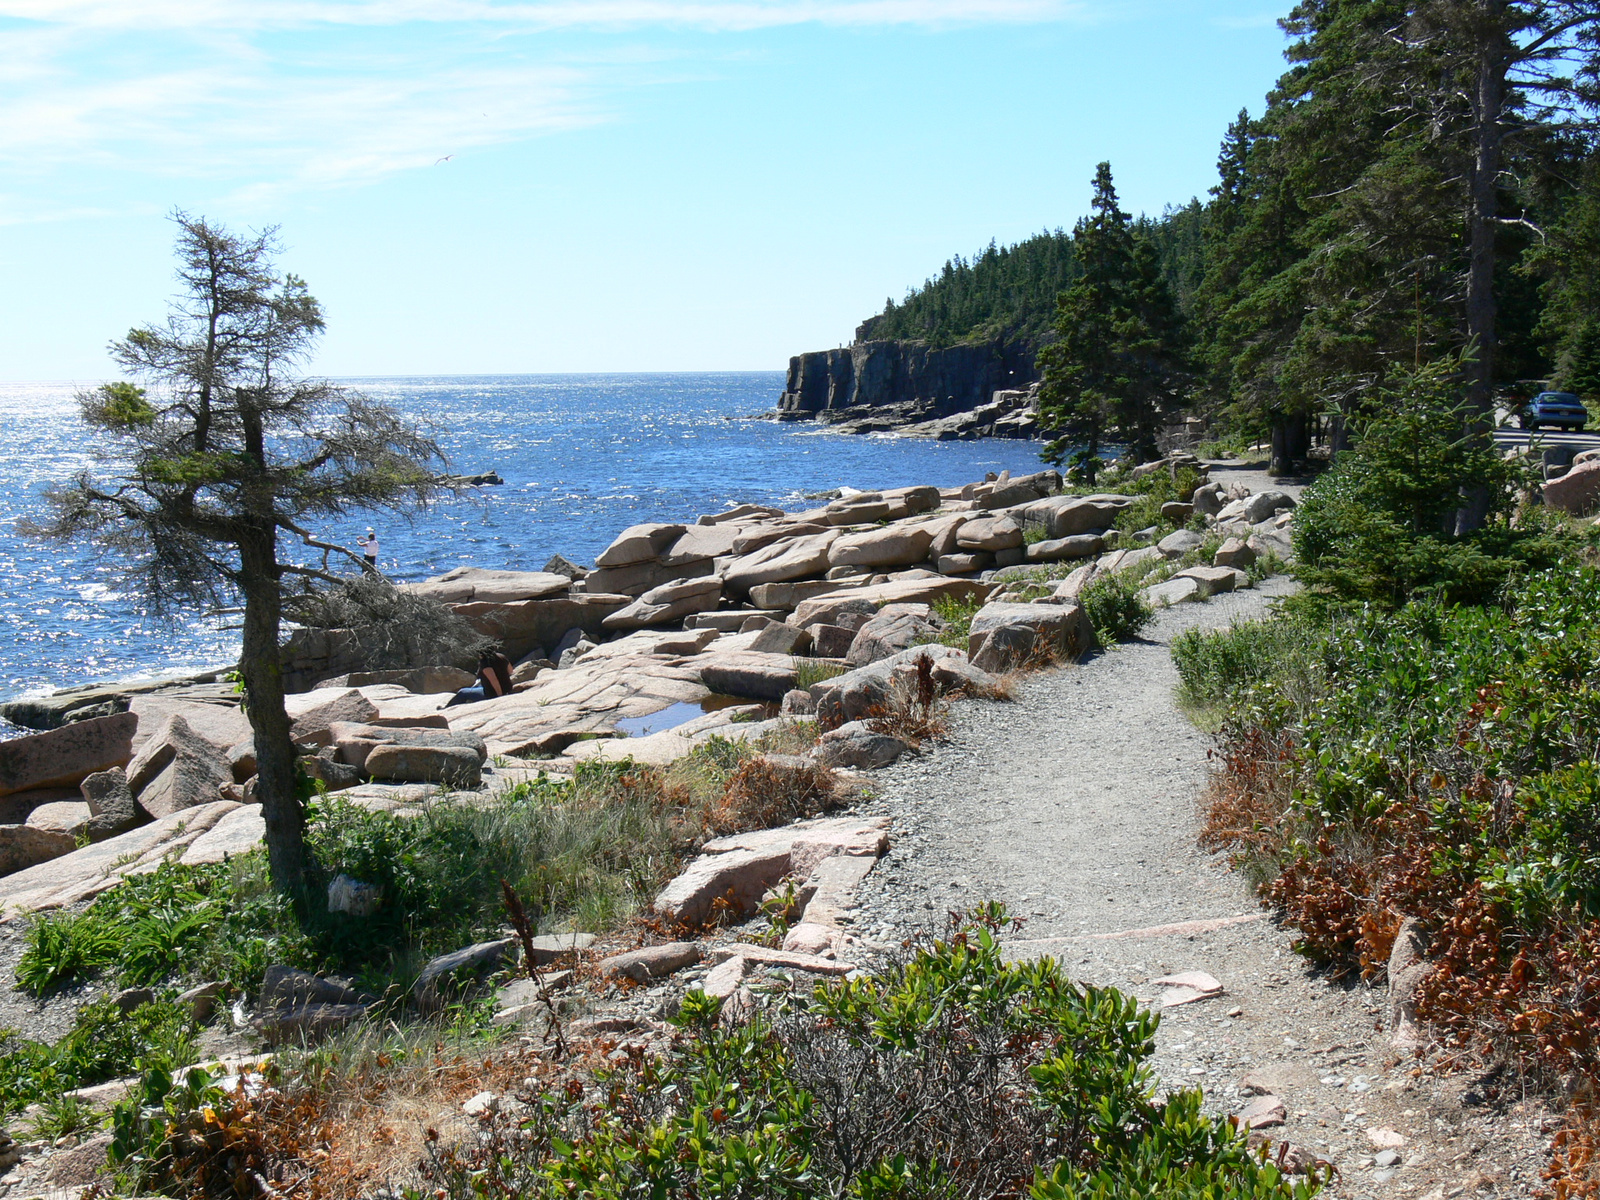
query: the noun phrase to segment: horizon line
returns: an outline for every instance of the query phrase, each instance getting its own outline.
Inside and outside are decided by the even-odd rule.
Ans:
[[[592,377],[607,376],[701,375],[731,375],[786,374],[786,368],[678,368],[672,369],[595,370],[579,371],[500,371],[478,372],[412,372],[390,375],[366,373],[346,374],[327,374],[309,373],[301,378],[320,378],[334,381],[364,380],[455,379]],[[79,385],[110,381],[116,376],[70,377],[0,380],[0,387],[51,385]]]

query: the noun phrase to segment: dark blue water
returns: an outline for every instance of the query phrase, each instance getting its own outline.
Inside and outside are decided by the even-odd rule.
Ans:
[[[412,522],[390,514],[374,514],[316,532],[351,546],[370,523],[379,534],[384,570],[400,580],[420,579],[462,564],[537,570],[556,552],[586,564],[626,525],[643,521],[688,520],[741,501],[810,508],[804,494],[846,486],[868,489],[914,484],[957,485],[1005,468],[1021,473],[1038,469],[1037,444],[1006,441],[945,443],[835,434],[809,426],[743,419],[773,407],[784,377],[774,373],[387,378],[343,381],[431,423],[458,472],[498,471],[507,484],[445,501]],[[174,626],[153,620],[124,584],[119,563],[91,547],[43,545],[20,538],[14,519],[36,509],[42,488],[95,466],[92,443],[76,417],[72,384],[0,385],[0,687],[0,699],[81,683],[196,670],[228,663],[237,643],[225,620],[193,614]]]

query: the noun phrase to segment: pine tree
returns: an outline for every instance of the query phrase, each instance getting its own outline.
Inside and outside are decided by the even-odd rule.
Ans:
[[[1183,380],[1182,327],[1156,251],[1148,239],[1137,236],[1128,215],[1119,206],[1109,163],[1098,165],[1090,214],[1074,230],[1074,249],[1082,275],[1058,298],[1054,328],[1058,338],[1041,352],[1040,426],[1058,435],[1042,452],[1047,461],[1059,463],[1070,449],[1080,448],[1093,460],[1106,440],[1124,441],[1137,462],[1156,457],[1156,434],[1164,414],[1177,406],[1177,390]]]
[[[1545,276],[1541,291],[1546,302],[1536,333],[1542,336],[1556,364],[1554,382],[1561,387],[1600,401],[1600,149],[1588,156],[1581,188],[1571,199],[1563,219],[1551,231],[1548,245],[1532,258],[1531,268]]]
[[[285,704],[279,637],[285,602],[308,581],[341,582],[324,570],[286,562],[280,543],[286,539],[357,562],[353,551],[314,539],[307,523],[372,506],[402,509],[425,503],[436,490],[430,465],[444,465],[438,446],[389,407],[297,373],[323,326],[320,307],[298,278],[276,272],[273,231],[246,238],[178,212],[179,295],[166,322],[139,327],[111,347],[115,362],[148,388],[125,382],[106,384],[78,396],[83,419],[115,441],[110,480],[86,474],[46,494],[52,518],[29,526],[31,532],[79,544],[94,541],[125,558],[134,583],[157,611],[176,616],[192,606],[243,601],[241,672],[245,684],[272,879],[278,888],[298,899],[302,890],[304,814]]]

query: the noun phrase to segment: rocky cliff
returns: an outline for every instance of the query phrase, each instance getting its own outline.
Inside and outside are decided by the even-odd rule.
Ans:
[[[841,349],[806,353],[791,358],[786,385],[778,406],[781,420],[859,421],[874,416],[889,428],[951,416],[991,403],[996,390],[1024,388],[1037,378],[1034,347],[1020,343],[998,342],[959,345],[938,349],[913,341],[865,340]]]

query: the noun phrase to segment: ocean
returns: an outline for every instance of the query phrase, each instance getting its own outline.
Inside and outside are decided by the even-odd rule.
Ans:
[[[867,489],[915,484],[955,486],[1007,468],[1018,474],[1040,469],[1037,443],[1010,441],[944,442],[831,433],[822,427],[751,419],[774,406],[785,379],[780,371],[747,373],[481,376],[349,379],[339,381],[431,424],[458,474],[498,471],[506,485],[471,489],[410,520],[388,513],[363,514],[315,532],[351,546],[370,524],[379,536],[382,568],[397,581],[417,580],[463,565],[538,570],[555,552],[586,565],[629,523],[685,520],[741,502],[808,508],[806,495],[846,486]],[[156,620],[123,582],[121,564],[95,547],[44,544],[21,537],[15,520],[39,509],[42,489],[97,466],[95,442],[77,418],[73,383],[0,384],[0,647],[0,700],[45,693],[59,687],[191,672],[226,665],[238,652],[230,618],[191,613],[172,623]]]

